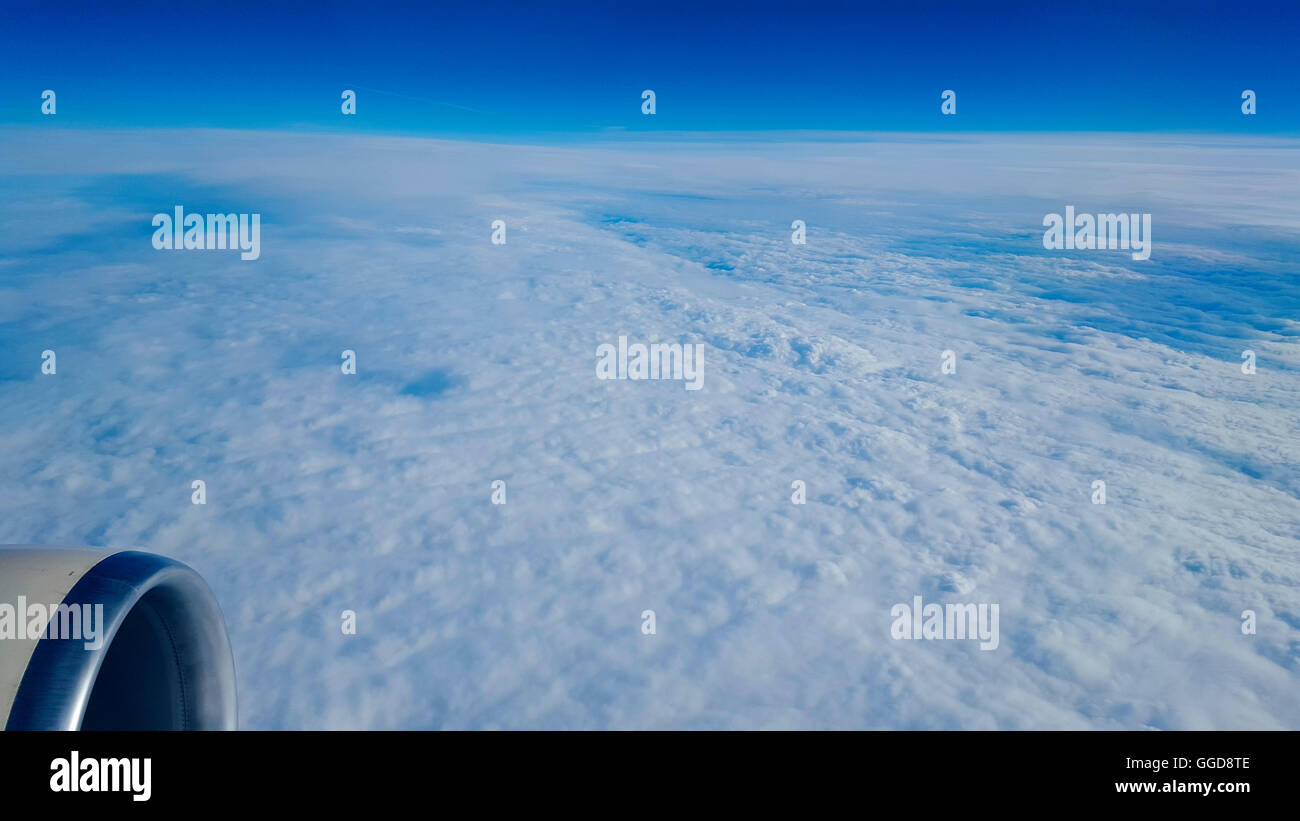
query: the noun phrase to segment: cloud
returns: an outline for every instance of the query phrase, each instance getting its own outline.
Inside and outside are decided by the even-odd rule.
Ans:
[[[244,727],[496,727],[1299,728],[1300,455],[1297,248],[1296,155],[1246,140],[984,137],[938,141],[510,146],[407,139],[226,132],[57,133],[0,137],[0,184],[29,192],[0,206],[6,224],[39,201],[39,226],[0,238],[0,452],[0,541],[118,545],[174,555],[198,569],[218,593],[234,643]],[[160,253],[149,245],[148,214],[183,205],[263,214],[262,257],[254,264],[217,252]],[[1052,253],[1041,248],[1041,216],[1064,206],[1153,213],[1155,251],[1145,264],[1122,252]],[[596,380],[595,348],[619,336],[706,344],[704,390],[685,392],[677,382]],[[913,599],[1000,603],[1001,646],[891,640],[890,606]],[[58,351],[58,376],[39,375],[40,351]],[[340,635],[341,610],[358,612],[358,636]],[[1240,634],[1243,609],[1260,613],[1259,635]],[[188,504],[193,478],[207,482],[208,505]],[[808,245],[790,244],[791,220],[808,222]],[[507,245],[490,244],[491,220],[508,221]],[[358,376],[339,372],[342,350],[357,352]],[[1239,372],[1244,348],[1259,355],[1254,377]],[[657,635],[640,633],[643,610],[657,612]],[[490,504],[495,479],[507,482],[508,504]],[[790,503],[792,481],[807,483],[807,505]],[[1090,503],[1095,479],[1107,482],[1107,505]],[[942,351],[954,351],[956,374],[940,373]],[[66,176],[40,175],[69,156]]]

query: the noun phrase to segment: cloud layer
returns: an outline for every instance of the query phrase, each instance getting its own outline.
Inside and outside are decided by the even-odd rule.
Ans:
[[[1081,137],[884,138],[838,141],[521,146],[263,132],[10,132],[0,143],[0,428],[0,542],[127,546],[175,556],[201,571],[222,602],[235,650],[244,728],[1300,728],[1300,200],[1300,157],[1295,142]],[[1146,263],[1121,252],[1044,251],[1042,217],[1072,203],[1082,212],[1152,212],[1155,251]],[[153,250],[150,217],[173,208],[262,214],[262,256]],[[704,390],[687,392],[680,381],[598,381],[595,348],[620,336],[706,345]],[[1000,604],[1001,646],[985,653],[970,641],[892,641],[890,607],[913,598]],[[57,351],[58,375],[40,375],[42,350]],[[207,505],[190,505],[190,480],[206,481]],[[341,610],[358,613],[358,635],[341,635]],[[357,351],[358,375],[340,374],[342,350]],[[1240,612],[1257,611],[1258,635],[1242,635]],[[493,219],[507,221],[507,245],[489,242]],[[808,223],[807,246],[789,242],[794,219]],[[658,634],[642,635],[640,613],[655,610]],[[1256,351],[1258,373],[1241,374],[1242,350]],[[496,479],[508,483],[507,505],[489,502]],[[792,481],[807,483],[807,505],[791,504]],[[1092,505],[1092,481],[1106,481],[1107,505]],[[940,373],[941,351],[954,351],[956,374]]]

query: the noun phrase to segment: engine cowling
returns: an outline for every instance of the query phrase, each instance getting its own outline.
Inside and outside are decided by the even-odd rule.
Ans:
[[[209,587],[195,571],[180,562],[145,552],[32,546],[0,546],[0,721],[9,730],[202,730],[235,729],[237,722],[236,685],[233,658],[221,611]]]

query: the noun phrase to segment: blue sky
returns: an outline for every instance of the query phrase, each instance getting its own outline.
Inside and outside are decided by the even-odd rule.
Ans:
[[[1300,134],[1300,54],[1296,34],[1300,13],[1295,3],[1097,3],[1084,6],[1037,3],[954,4],[796,3],[547,3],[545,8],[476,3],[318,3],[312,9],[177,3],[85,7],[74,4],[7,2],[5,30],[0,38],[0,123],[68,127],[170,127],[277,128],[461,135],[595,134],[610,131],[690,131],[849,130],[858,131],[1192,131]],[[343,87],[359,91],[359,116],[344,119],[338,109]],[[58,119],[40,116],[40,92],[47,87],[58,92]],[[958,116],[939,115],[939,93],[948,87],[958,92]],[[640,92],[647,87],[658,93],[658,114],[640,114]],[[1240,92],[1257,91],[1259,114],[1240,114]]]

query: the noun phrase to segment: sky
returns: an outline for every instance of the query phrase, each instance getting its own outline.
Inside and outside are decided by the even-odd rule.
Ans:
[[[1233,133],[1300,133],[1300,9],[1288,2],[1093,3],[1069,7],[1048,3],[546,3],[316,3],[305,13],[300,4],[69,4],[7,1],[0,51],[0,123],[17,125],[260,128],[527,138],[626,131],[1199,131]],[[40,93],[48,87],[58,94],[57,123],[41,123]],[[345,119],[339,112],[342,89],[358,91],[358,114]],[[1240,94],[1245,88],[1257,92],[1258,114],[1242,116]],[[957,91],[957,115],[940,115],[940,93]],[[657,114],[641,114],[641,91],[657,92]]]

